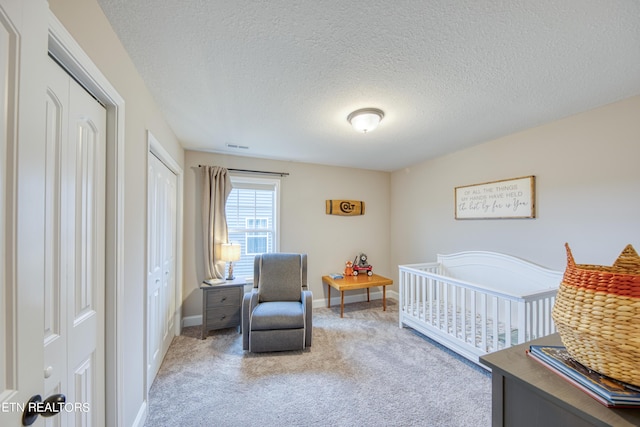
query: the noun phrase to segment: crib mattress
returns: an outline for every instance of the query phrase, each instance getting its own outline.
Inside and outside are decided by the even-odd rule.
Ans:
[[[489,318],[483,323],[481,315],[477,313],[472,321],[473,314],[470,310],[466,310],[464,314],[464,331],[460,306],[454,310],[452,304],[446,309],[443,301],[438,304],[434,304],[434,308],[430,312],[430,302],[415,304],[409,315],[425,321],[452,336],[477,348],[481,348],[483,342],[482,337],[482,332],[484,327],[486,335],[487,348],[482,349],[487,352],[492,352],[506,348],[506,337],[505,324],[502,322],[498,322],[497,333],[497,340],[494,339],[494,334],[493,319]],[[518,344],[518,328],[511,328],[509,332],[511,335],[511,345]],[[454,332],[454,311],[457,320]],[[440,311],[437,310],[437,305],[439,305]],[[497,346],[492,344],[497,342]],[[446,329],[443,328],[446,323]]]

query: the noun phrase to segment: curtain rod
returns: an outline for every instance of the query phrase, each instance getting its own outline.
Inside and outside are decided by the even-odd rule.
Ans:
[[[241,169],[227,168],[228,171],[236,172],[251,173],[258,174],[273,175],[277,175],[282,177],[289,176],[289,173],[283,172],[277,172],[263,171],[255,170]],[[202,167],[207,165],[199,165],[199,167]]]

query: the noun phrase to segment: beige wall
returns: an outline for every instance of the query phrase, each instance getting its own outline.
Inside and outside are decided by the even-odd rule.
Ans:
[[[564,243],[568,242],[578,263],[611,264],[628,242],[640,250],[640,97],[634,97],[607,106],[501,138],[484,144],[393,172],[391,182],[391,217],[392,265],[433,260],[437,253],[448,253],[466,250],[488,250],[502,252],[525,258],[554,269],[564,270],[566,263]],[[537,219],[487,220],[454,220],[454,187],[527,175],[536,175]]]
[[[326,298],[326,290],[318,280],[321,275],[341,269],[341,263],[359,251],[366,251],[376,271],[397,279],[397,264],[433,260],[437,254],[469,250],[487,250],[513,254],[550,268],[564,270],[566,258],[564,243],[569,242],[578,263],[612,263],[626,244],[631,243],[640,249],[640,170],[637,166],[640,150],[638,139],[640,132],[640,97],[634,97],[604,107],[531,129],[390,173],[210,154],[187,151],[185,159],[185,229],[184,316],[198,316],[201,311],[201,298],[197,286],[203,274],[194,257],[201,256],[199,245],[195,245],[195,233],[199,232],[199,218],[195,218],[194,183],[197,164],[291,172],[291,176],[282,180],[282,251],[306,251],[310,253],[310,281],[316,301]],[[536,219],[454,220],[453,187],[528,175],[536,175]],[[361,199],[367,201],[367,214],[360,218],[331,217],[324,214],[324,200],[332,198]]]
[[[145,326],[146,204],[146,174],[147,148],[146,131],[150,130],[179,165],[183,165],[183,149],[154,103],[153,99],[95,0],[49,0],[52,11],[105,76],[125,100],[125,194],[124,207],[125,211],[124,274],[124,307],[118,307],[122,310],[125,335],[122,339],[124,359],[124,415],[126,425],[132,425],[144,404],[146,393],[144,385],[145,364],[144,360]]]
[[[326,303],[326,287],[322,285],[321,276],[344,269],[344,263],[362,251],[366,253],[377,274],[388,275],[394,271],[390,264],[389,203],[390,173],[301,163],[267,160],[190,151],[185,152],[184,232],[184,297],[183,316],[201,316],[201,293],[199,286],[203,279],[201,239],[195,237],[201,232],[200,207],[197,178],[199,164],[214,165],[232,168],[285,172],[291,174],[281,179],[281,215],[280,252],[303,252],[308,254],[308,272],[309,284],[316,304]],[[333,216],[325,214],[325,203],[326,199],[348,199],[365,201],[366,215],[350,217]]]

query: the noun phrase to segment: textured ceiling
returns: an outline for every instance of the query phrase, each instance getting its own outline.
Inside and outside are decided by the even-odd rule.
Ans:
[[[98,0],[179,140],[186,149],[390,171],[640,93],[640,0],[492,0],[394,0],[345,1],[339,0],[264,1],[162,0]],[[386,112],[380,127],[370,134],[357,134],[345,119],[352,110],[373,106]],[[250,147],[233,149],[226,144]]]

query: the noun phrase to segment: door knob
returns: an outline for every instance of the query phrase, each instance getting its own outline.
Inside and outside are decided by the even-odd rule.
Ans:
[[[31,397],[25,406],[22,419],[23,426],[28,426],[33,424],[37,420],[38,415],[42,415],[44,417],[50,417],[55,415],[62,411],[63,408],[66,401],[65,395],[61,394],[55,394],[50,396],[43,401],[41,395],[35,395]]]

